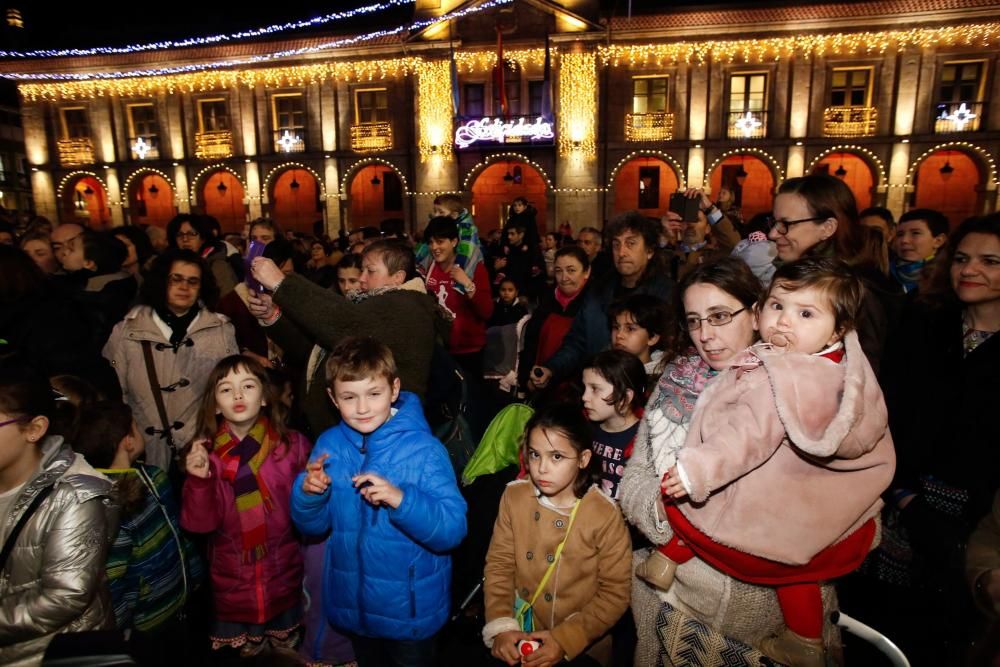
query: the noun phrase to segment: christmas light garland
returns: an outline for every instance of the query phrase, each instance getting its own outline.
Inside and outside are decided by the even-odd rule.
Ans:
[[[317,26],[362,15],[374,13],[396,6],[411,4],[416,0],[387,0],[383,2],[370,4],[353,9],[337,12],[302,20],[278,24],[221,35],[215,35],[113,47],[72,48],[62,49],[40,49],[28,51],[0,51],[0,58],[25,58],[78,57],[82,56],[128,54],[147,51],[155,51],[211,45],[273,35],[282,32]]]

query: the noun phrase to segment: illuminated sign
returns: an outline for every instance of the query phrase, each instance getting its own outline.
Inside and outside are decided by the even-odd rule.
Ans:
[[[477,142],[506,143],[521,143],[552,140],[554,136],[552,123],[545,121],[542,117],[538,117],[532,122],[528,122],[524,116],[513,120],[505,121],[499,118],[486,118],[471,120],[458,127],[455,134],[455,143],[458,148],[465,148]]]

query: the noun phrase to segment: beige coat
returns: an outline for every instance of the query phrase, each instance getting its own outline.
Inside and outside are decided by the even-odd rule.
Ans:
[[[996,618],[1000,609],[1000,605],[994,605],[984,590],[990,570],[1000,569],[1000,493],[996,493],[991,512],[981,520],[969,539],[966,555],[966,575],[978,606],[990,616]]]
[[[823,357],[783,352],[760,343],[709,384],[697,401],[685,445],[677,459],[689,484],[690,500],[678,506],[698,529],[718,542],[764,558],[793,565],[804,564],[823,549],[843,539],[879,512],[882,506],[880,495],[892,481],[895,458],[882,391],[853,331],[845,338],[846,356],[838,365]]]
[[[24,486],[7,516],[0,517],[1,521],[12,527],[41,489],[55,481],[54,489],[25,525],[0,576],[0,665],[23,667],[39,665],[46,648],[56,633],[114,628],[114,617],[105,576],[105,564],[108,548],[117,528],[117,505],[112,496],[112,484],[64,444],[61,437],[55,436],[44,440],[42,465],[39,474]]]
[[[157,323],[151,306],[137,306],[116,326],[103,350],[103,355],[110,361],[116,372],[122,388],[124,401],[132,408],[135,419],[145,439],[147,463],[169,471],[172,456],[165,440],[158,434],[148,434],[146,428],[162,429],[162,424],[151,389],[143,354],[142,341],[147,340],[151,342],[158,383],[162,388],[186,380],[188,384],[162,393],[168,420],[183,424],[172,432],[176,447],[183,447],[194,437],[197,426],[198,414],[207,376],[219,361],[228,355],[239,354],[233,327],[225,316],[203,309],[190,326],[187,337],[194,344],[179,347],[176,352],[169,346],[157,351],[156,344],[168,345],[169,338]]]
[[[623,519],[616,504],[593,486],[582,499],[571,533],[555,570],[533,608],[535,629],[551,631],[569,659],[574,658],[601,639],[628,609],[631,577],[631,541]],[[569,517],[540,503],[533,483],[526,479],[510,483],[502,498],[486,563],[484,588],[487,624],[483,632],[487,645],[492,646],[493,637],[502,632],[519,629],[513,617],[515,592],[528,602],[549,565],[549,559],[565,536]]]

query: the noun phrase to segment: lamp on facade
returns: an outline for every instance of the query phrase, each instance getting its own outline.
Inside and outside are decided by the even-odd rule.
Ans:
[[[94,190],[88,184],[86,188],[83,190],[84,196],[85,194],[88,198],[94,194]]]
[[[946,163],[939,169],[942,179],[945,181],[949,180],[952,176],[955,170],[950,164],[950,155],[946,153]]]
[[[378,186],[382,183],[378,176],[377,172],[376,172],[374,177],[372,178],[370,182],[372,186]]]
[[[159,193],[159,189],[154,182],[149,186],[148,191],[151,196],[155,198],[158,194]]]
[[[842,160],[840,166],[834,171],[834,175],[841,179],[843,179],[848,173],[843,164]]]
[[[300,184],[297,180],[297,178],[293,171],[293,179],[291,183],[290,184],[290,188],[293,190],[297,190],[300,188]]]
[[[220,196],[224,196],[228,189],[224,182],[221,176],[219,182],[216,188]]]

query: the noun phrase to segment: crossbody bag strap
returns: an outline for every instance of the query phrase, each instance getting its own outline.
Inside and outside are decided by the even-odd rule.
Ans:
[[[9,534],[0,553],[0,571],[4,570],[7,560],[12,552],[20,533],[35,512],[54,489],[54,483],[41,489],[25,510]]]
[[[160,435],[166,442],[175,459],[179,456],[172,436],[173,425],[168,419],[160,385],[159,384],[155,368],[155,362],[153,357],[152,344],[148,339],[141,341],[146,369],[151,391],[163,429]]]
[[[566,534],[563,540],[556,548],[553,560],[547,569],[526,608],[532,608],[535,602],[546,586],[560,559],[561,554],[568,539],[576,517],[581,501],[577,500],[571,512]]]

